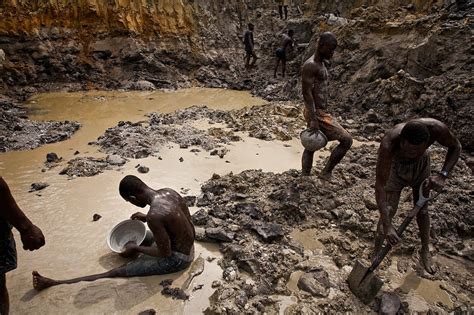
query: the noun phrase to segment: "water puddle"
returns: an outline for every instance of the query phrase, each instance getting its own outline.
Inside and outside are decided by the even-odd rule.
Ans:
[[[320,230],[316,229],[309,229],[302,231],[295,229],[289,234],[295,241],[299,243],[303,246],[305,250],[309,250],[314,251],[321,253],[325,248],[324,244],[323,244],[317,239],[323,234]]]
[[[428,303],[432,305],[437,305],[438,303],[442,303],[450,308],[454,305],[449,296],[440,286],[441,282],[439,281],[435,281],[419,277],[414,270],[408,274],[404,279],[400,287],[401,291],[408,294],[411,290],[415,292],[413,293],[421,297]]]
[[[121,120],[137,121],[145,118],[143,114],[154,111],[167,112],[193,105],[205,105],[213,108],[230,109],[266,103],[246,92],[212,89],[191,89],[172,92],[114,92],[54,93],[37,95],[28,102],[31,110],[30,118],[38,120],[76,120],[82,123],[82,127],[71,139],[28,151],[1,153],[0,158],[0,173],[8,182],[20,206],[44,232],[47,243],[40,251],[26,252],[18,246],[19,265],[16,270],[7,274],[12,313],[30,314],[45,313],[106,313],[129,314],[152,308],[159,313],[202,313],[210,303],[208,298],[212,293],[211,282],[221,278],[222,271],[217,262],[221,255],[216,244],[196,243],[196,255],[215,258],[210,262],[206,261],[204,272],[195,278],[190,286],[190,300],[185,302],[174,300],[162,295],[159,283],[165,279],[174,279],[173,285],[180,286],[187,277],[187,272],[161,276],[125,279],[106,279],[91,283],[86,282],[50,288],[38,294],[31,288],[31,270],[37,270],[45,276],[61,279],[102,272],[121,265],[127,261],[109,251],[105,241],[108,232],[115,224],[139,210],[122,200],[118,193],[118,183],[125,174],[137,174],[153,188],[169,187],[179,191],[184,187],[188,194],[198,194],[202,183],[214,173],[224,174],[257,167],[280,172],[287,169],[285,164],[271,167],[262,160],[272,158],[272,152],[281,153],[284,159],[294,159],[296,167],[299,159],[296,147],[285,147],[283,142],[267,142],[248,138],[236,144],[225,160],[206,152],[192,153],[190,149],[182,150],[177,145],[166,147],[160,152],[162,161],[155,157],[131,161],[118,170],[109,170],[97,176],[72,180],[58,174],[67,161],[74,157],[74,152],[79,150],[81,156],[105,156],[87,143],[94,140],[108,128],[114,126]],[[59,166],[42,172],[47,152],[55,152],[64,159]],[[38,193],[27,193],[32,182],[46,182],[51,185]],[[147,165],[150,169],[149,174],[138,174],[134,166],[138,164]],[[247,152],[251,149],[258,153],[242,159],[239,152]],[[92,217],[96,212],[103,217],[94,223]],[[192,293],[195,284],[203,284],[202,288]],[[14,231],[18,243],[20,236]]]

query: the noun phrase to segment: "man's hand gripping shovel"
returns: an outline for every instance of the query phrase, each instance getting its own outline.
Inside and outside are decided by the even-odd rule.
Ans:
[[[363,303],[368,304],[373,300],[383,285],[383,281],[373,272],[379,265],[390,250],[393,247],[387,242],[384,248],[378,253],[376,257],[368,268],[363,265],[359,260],[357,260],[347,280],[350,289]],[[419,189],[419,198],[414,208],[409,213],[397,230],[397,234],[401,238],[403,233],[412,220],[429,200],[435,199],[441,192],[436,192],[432,197],[428,191],[428,197],[423,196],[423,190],[429,187],[429,183],[428,179],[425,179]]]

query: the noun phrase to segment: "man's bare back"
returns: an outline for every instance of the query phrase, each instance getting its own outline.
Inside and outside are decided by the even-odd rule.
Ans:
[[[150,229],[155,236],[155,240],[160,239],[163,230],[165,228],[171,243],[170,251],[180,252],[186,255],[190,254],[194,241],[194,227],[191,222],[191,218],[189,210],[183,198],[178,193],[171,189],[165,188],[156,191],[157,195],[150,206],[150,209],[146,216],[146,221]],[[165,256],[168,250],[163,248],[162,254]]]
[[[175,191],[169,188],[155,190],[149,187],[135,176],[127,175],[120,183],[119,190],[121,195],[126,201],[143,208],[149,204],[150,208],[147,214],[139,212],[133,214],[130,218],[147,223],[153,235],[154,243],[144,245],[131,242],[127,243],[121,255],[125,257],[131,257],[142,254],[127,264],[103,273],[65,280],[54,280],[42,276],[37,272],[33,270],[33,285],[35,289],[40,290],[60,284],[70,284],[82,281],[93,281],[104,278],[146,276],[173,273],[187,268],[194,258],[194,239],[195,233],[188,208],[183,198]]]

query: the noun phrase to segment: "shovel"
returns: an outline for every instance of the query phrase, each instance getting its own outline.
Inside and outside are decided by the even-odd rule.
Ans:
[[[368,304],[373,300],[383,285],[383,281],[373,272],[379,265],[392,247],[388,242],[387,245],[381,250],[368,268],[363,265],[359,260],[357,260],[347,280],[350,289],[363,303]],[[428,197],[423,196],[423,189],[427,183],[427,179],[425,179],[419,189],[419,198],[414,208],[409,213],[397,230],[398,237],[401,237],[406,228],[424,205],[428,201],[436,198],[441,192],[437,192],[433,197],[428,196]]]

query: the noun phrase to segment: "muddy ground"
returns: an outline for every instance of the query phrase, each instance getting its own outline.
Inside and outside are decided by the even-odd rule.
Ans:
[[[376,143],[356,134],[362,145],[353,147],[337,168],[333,182],[320,181],[317,176],[302,177],[300,170],[289,170],[280,174],[251,170],[223,176],[214,175],[201,187],[202,195],[186,197],[190,205],[200,208],[193,216],[199,242],[220,242],[224,258],[219,264],[223,269],[223,280],[215,284],[216,290],[211,299],[208,313],[275,312],[282,308],[277,296],[293,294],[298,297],[297,302],[285,310],[290,313],[311,312],[338,312],[379,311],[380,297],[367,307],[351,294],[345,281],[355,259],[362,259],[367,263],[371,250],[378,214],[374,196],[375,166],[378,147]],[[388,292],[395,292],[402,300],[402,312],[420,311],[449,312],[470,309],[474,291],[470,272],[452,265],[460,264],[472,271],[473,263],[472,235],[474,231],[473,194],[474,181],[464,153],[454,170],[447,189],[431,206],[433,252],[439,271],[434,277],[424,272],[418,261],[419,240],[414,222],[404,236],[404,241],[382,265],[380,273],[388,283],[383,289]],[[143,158],[151,155],[159,157],[160,149],[174,142],[183,150],[202,150],[214,154],[220,150],[224,159],[229,142],[242,140],[233,131],[243,132],[249,136],[269,141],[276,139],[285,141],[297,137],[304,126],[300,108],[285,102],[276,103],[230,111],[211,110],[205,107],[193,107],[168,114],[150,113],[148,119],[137,123],[123,122],[109,129],[92,144],[100,150],[117,158]],[[451,303],[426,304],[421,307],[412,301],[414,293],[391,281],[390,272],[401,278],[410,275],[428,279],[435,287],[442,283]],[[76,176],[92,176],[91,169],[107,167],[106,159],[87,158],[89,164],[79,164],[69,161],[69,168]],[[307,249],[292,237],[295,230],[312,232],[307,241],[322,244],[318,250]],[[299,284],[304,289],[293,291],[289,289],[290,276],[296,271],[308,278],[309,285]],[[400,214],[395,221],[399,225],[413,201],[409,191],[404,191],[400,205]],[[445,150],[435,145],[432,150],[433,170],[440,169],[444,160]],[[323,167],[323,161],[317,161],[314,173]],[[344,122],[349,131],[358,124]],[[206,123],[216,127],[200,129]],[[389,270],[392,264],[396,265],[396,271]]]
[[[338,36],[339,45],[330,68],[330,111],[363,145],[352,149],[337,169],[333,183],[322,182],[315,176],[301,178],[299,170],[289,170],[280,174],[249,170],[220,177],[211,175],[195,202],[201,210],[192,217],[200,229],[199,240],[221,242],[223,277],[211,299],[210,313],[275,312],[282,308],[275,296],[295,294],[298,302],[285,310],[289,313],[378,311],[380,300],[364,307],[349,291],[345,280],[355,258],[368,259],[377,217],[373,188],[377,146],[368,141],[378,141],[386,128],[412,117],[429,116],[443,120],[461,140],[464,151],[445,192],[432,204],[433,250],[440,269],[435,277],[425,274],[418,264],[418,242],[415,224],[410,227],[402,244],[382,266],[380,273],[388,283],[383,290],[396,292],[402,300],[402,311],[447,312],[468,310],[473,300],[472,268],[473,200],[473,92],[471,35],[473,7],[469,1],[445,1],[434,6],[416,6],[425,1],[405,1],[403,6],[387,1],[378,1],[386,6],[354,6],[345,0],[339,9],[325,1],[299,2],[300,7],[291,7],[289,21],[279,20],[273,4],[264,1],[258,6],[255,1],[230,1],[227,8],[215,1],[182,1],[180,7],[151,9],[144,18],[132,9],[125,18],[115,15],[119,10],[98,4],[70,11],[50,1],[38,1],[36,10],[7,0],[0,11],[0,93],[10,97],[0,97],[0,152],[29,149],[68,138],[81,126],[75,122],[36,122],[28,120],[26,111],[16,102],[40,91],[60,90],[115,89],[147,90],[199,86],[246,89],[273,102],[269,105],[228,112],[195,107],[170,114],[151,113],[141,122],[123,122],[109,128],[92,144],[109,156],[105,158],[81,157],[69,160],[67,168],[57,171],[70,177],[93,176],[107,169],[118,168],[130,158],[159,157],[161,148],[176,142],[182,150],[202,150],[225,159],[228,143],[240,141],[239,131],[262,140],[289,140],[296,137],[303,127],[299,73],[302,63],[313,53],[316,40],[322,31],[331,30]],[[415,304],[413,292],[389,280],[394,272],[401,278],[412,274],[440,284],[452,303]],[[296,49],[287,65],[288,78],[273,78],[273,54],[281,34],[290,28],[295,29],[300,48]],[[242,62],[241,36],[248,21],[256,23],[257,54],[261,57],[253,70],[245,71]],[[322,245],[317,249],[306,249],[292,237],[294,230],[315,231],[314,239]],[[287,284],[295,270],[305,274],[304,290],[290,290]],[[441,167],[444,151],[436,146],[432,151],[435,171]],[[409,210],[412,200],[406,191],[400,210]],[[200,120],[216,126],[202,128]],[[342,16],[330,15],[337,9]]]

